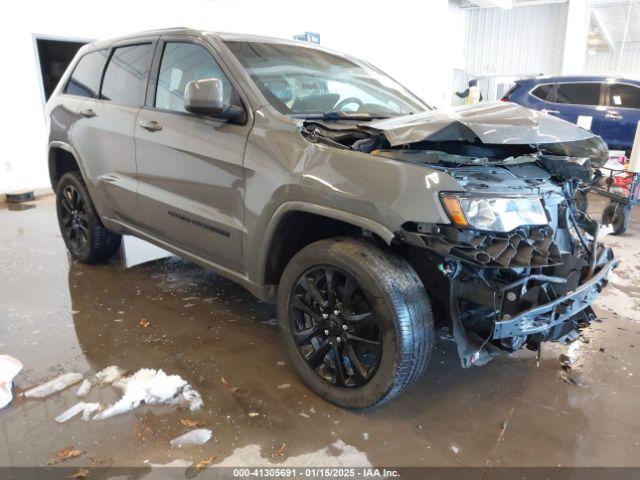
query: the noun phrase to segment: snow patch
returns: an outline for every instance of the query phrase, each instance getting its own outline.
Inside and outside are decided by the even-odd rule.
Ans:
[[[91,414],[96,411],[101,409],[102,407],[100,403],[91,403],[79,402],[71,407],[61,414],[56,417],[55,420],[58,423],[63,423],[82,413],[82,420],[89,420]]]
[[[149,405],[165,403],[173,405],[180,404],[187,404],[191,410],[198,410],[203,404],[201,395],[195,390],[183,379],[177,375],[166,375],[163,370],[141,369],[130,377],[123,377],[113,383],[113,386],[123,391],[123,396],[116,402],[93,417],[94,420],[102,420],[131,411],[136,408],[143,402]]]
[[[81,397],[85,397],[89,392],[92,386],[92,384],[88,379],[84,379],[80,385],[76,392],[76,396]]]
[[[11,390],[13,378],[19,373],[23,366],[19,360],[9,355],[0,355],[0,408],[2,408],[9,404],[12,400],[12,390]]]
[[[190,445],[200,445],[205,443],[211,439],[212,435],[212,430],[204,428],[200,428],[198,429],[192,430],[178,437],[171,440],[170,445],[177,448]]]
[[[126,372],[117,366],[109,366],[104,369],[96,373],[94,377],[96,382],[101,385],[111,384],[119,380],[124,374]]]
[[[274,463],[271,458],[262,455],[261,447],[255,444],[235,449],[230,456],[215,466],[217,467],[236,467],[240,465],[247,467],[276,467],[280,468],[293,467],[368,467],[372,466],[366,454],[340,440],[338,440],[331,445],[314,452],[289,457],[280,462]],[[334,453],[337,449],[338,454]]]
[[[29,390],[24,393],[25,397],[30,398],[44,398],[58,392],[63,390],[72,385],[79,382],[84,378],[82,374],[75,372],[71,372],[59,376],[45,383],[35,387]]]

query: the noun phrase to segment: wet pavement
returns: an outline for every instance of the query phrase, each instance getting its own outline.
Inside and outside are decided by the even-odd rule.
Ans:
[[[339,409],[314,395],[295,377],[281,348],[274,307],[258,301],[239,286],[187,262],[171,257],[126,269],[116,260],[106,265],[86,266],[69,259],[58,230],[52,196],[19,210],[0,207],[0,351],[21,359],[25,368],[15,379],[14,402],[0,411],[0,466],[36,466],[46,464],[60,449],[73,445],[83,454],[64,463],[71,466],[98,465],[131,466],[162,464],[187,465],[215,455],[212,464],[322,464],[402,466],[640,466],[640,226],[637,221],[624,237],[607,237],[622,261],[612,283],[595,307],[602,320],[584,331],[585,340],[574,343],[570,351],[577,361],[570,373],[577,385],[563,380],[558,356],[568,348],[545,343],[540,368],[536,368],[535,353],[523,351],[511,356],[504,355],[484,367],[461,370],[453,342],[443,336],[436,344],[430,367],[418,384],[388,405],[362,414]],[[141,406],[131,412],[102,421],[83,421],[79,417],[58,425],[53,419],[78,401],[74,386],[44,399],[27,399],[19,393],[65,372],[78,371],[88,376],[110,365],[117,365],[131,373],[141,368],[163,369],[167,374],[178,374],[202,394],[205,406],[197,413],[169,406]],[[213,439],[205,445],[175,449],[168,444],[171,439],[189,430],[180,420],[193,420],[213,430]],[[121,393],[112,386],[94,387],[84,401],[109,404],[118,399]],[[596,211],[603,203],[591,201]]]

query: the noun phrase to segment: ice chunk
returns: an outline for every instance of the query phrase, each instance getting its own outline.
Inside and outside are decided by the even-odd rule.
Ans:
[[[90,415],[94,412],[101,409],[102,407],[100,403],[91,403],[79,402],[62,413],[55,418],[55,421],[59,423],[63,423],[69,420],[77,415],[82,412],[82,420],[89,420]]]
[[[0,408],[2,408],[9,404],[13,398],[11,389],[13,378],[19,373],[23,366],[21,362],[12,356],[6,355],[0,355]]]
[[[91,383],[88,379],[84,379],[80,385],[76,392],[77,397],[82,397],[86,396],[89,392],[91,388],[92,384]]]
[[[110,366],[95,374],[95,379],[98,384],[111,384],[115,382],[121,378],[125,372],[124,370],[117,366]]]
[[[198,429],[192,430],[178,437],[171,440],[170,443],[172,447],[180,447],[190,445],[200,445],[205,443],[211,439],[212,435],[212,430],[204,428],[200,428]]]
[[[63,390],[71,385],[80,382],[83,378],[82,374],[75,372],[71,372],[62,375],[29,390],[24,393],[25,397],[30,398],[43,398]]]
[[[200,394],[191,388],[187,382],[178,375],[167,375],[161,370],[141,369],[130,377],[124,377],[117,381],[113,385],[123,391],[123,396],[115,403],[93,417],[97,421],[127,412],[137,407],[143,402],[147,404],[174,403],[180,395],[191,401],[194,405],[198,405],[198,398],[201,406],[202,402]]]

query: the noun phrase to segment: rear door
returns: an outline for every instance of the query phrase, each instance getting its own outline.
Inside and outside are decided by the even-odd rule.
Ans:
[[[238,95],[219,59],[207,43],[195,37],[166,36],[161,39],[154,62],[154,74],[150,83],[147,105],[139,112],[135,133],[139,187],[138,198],[144,228],[154,236],[186,251],[235,270],[241,270],[241,247],[244,218],[244,196],[245,180],[243,168],[244,148],[250,128],[250,121],[240,125],[187,112],[184,107],[184,89],[190,81],[214,77],[222,80],[227,98]]]
[[[605,139],[611,149],[629,150],[631,149],[637,126],[640,119],[640,87],[631,84],[630,83],[607,83],[606,102],[603,122],[600,135]]]
[[[563,119],[597,133],[595,130],[599,128],[603,117],[602,82],[558,82],[556,87],[550,98],[552,106],[544,110],[545,112]]]
[[[138,39],[127,43],[117,44],[104,53],[109,57],[101,76],[100,94],[95,98],[90,98],[82,105],[80,113],[87,119],[73,132],[74,144],[89,173],[92,197],[101,208],[101,213],[110,218],[136,224],[137,214],[137,188],[134,135],[136,117],[145,100],[146,89],[156,38]],[[74,84],[73,88],[83,88]]]

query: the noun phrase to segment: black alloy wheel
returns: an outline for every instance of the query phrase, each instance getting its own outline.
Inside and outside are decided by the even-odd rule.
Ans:
[[[325,265],[313,268],[303,273],[297,281],[290,299],[290,325],[300,355],[317,374],[326,381],[336,386],[344,388],[352,388],[364,386],[375,373],[380,363],[382,348],[381,328],[379,317],[374,311],[362,287],[347,273],[335,267]]]
[[[110,259],[118,250],[121,243],[121,235],[106,228],[103,224],[93,204],[81,175],[79,171],[72,171],[64,174],[56,184],[56,207],[59,225],[61,233],[68,250],[75,258],[84,263],[94,263]]]
[[[397,252],[369,241],[351,237],[338,237],[313,242],[296,253],[286,265],[278,286],[278,320],[284,347],[292,366],[307,386],[318,395],[341,407],[363,409],[378,406],[392,399],[417,381],[429,362],[434,340],[433,320],[429,296],[415,271],[405,258]]]
[[[71,185],[66,185],[62,190],[62,194],[60,195],[61,217],[60,226],[63,234],[68,241],[68,244],[72,253],[79,256],[85,251],[89,243],[89,219],[86,204],[77,189]]]

